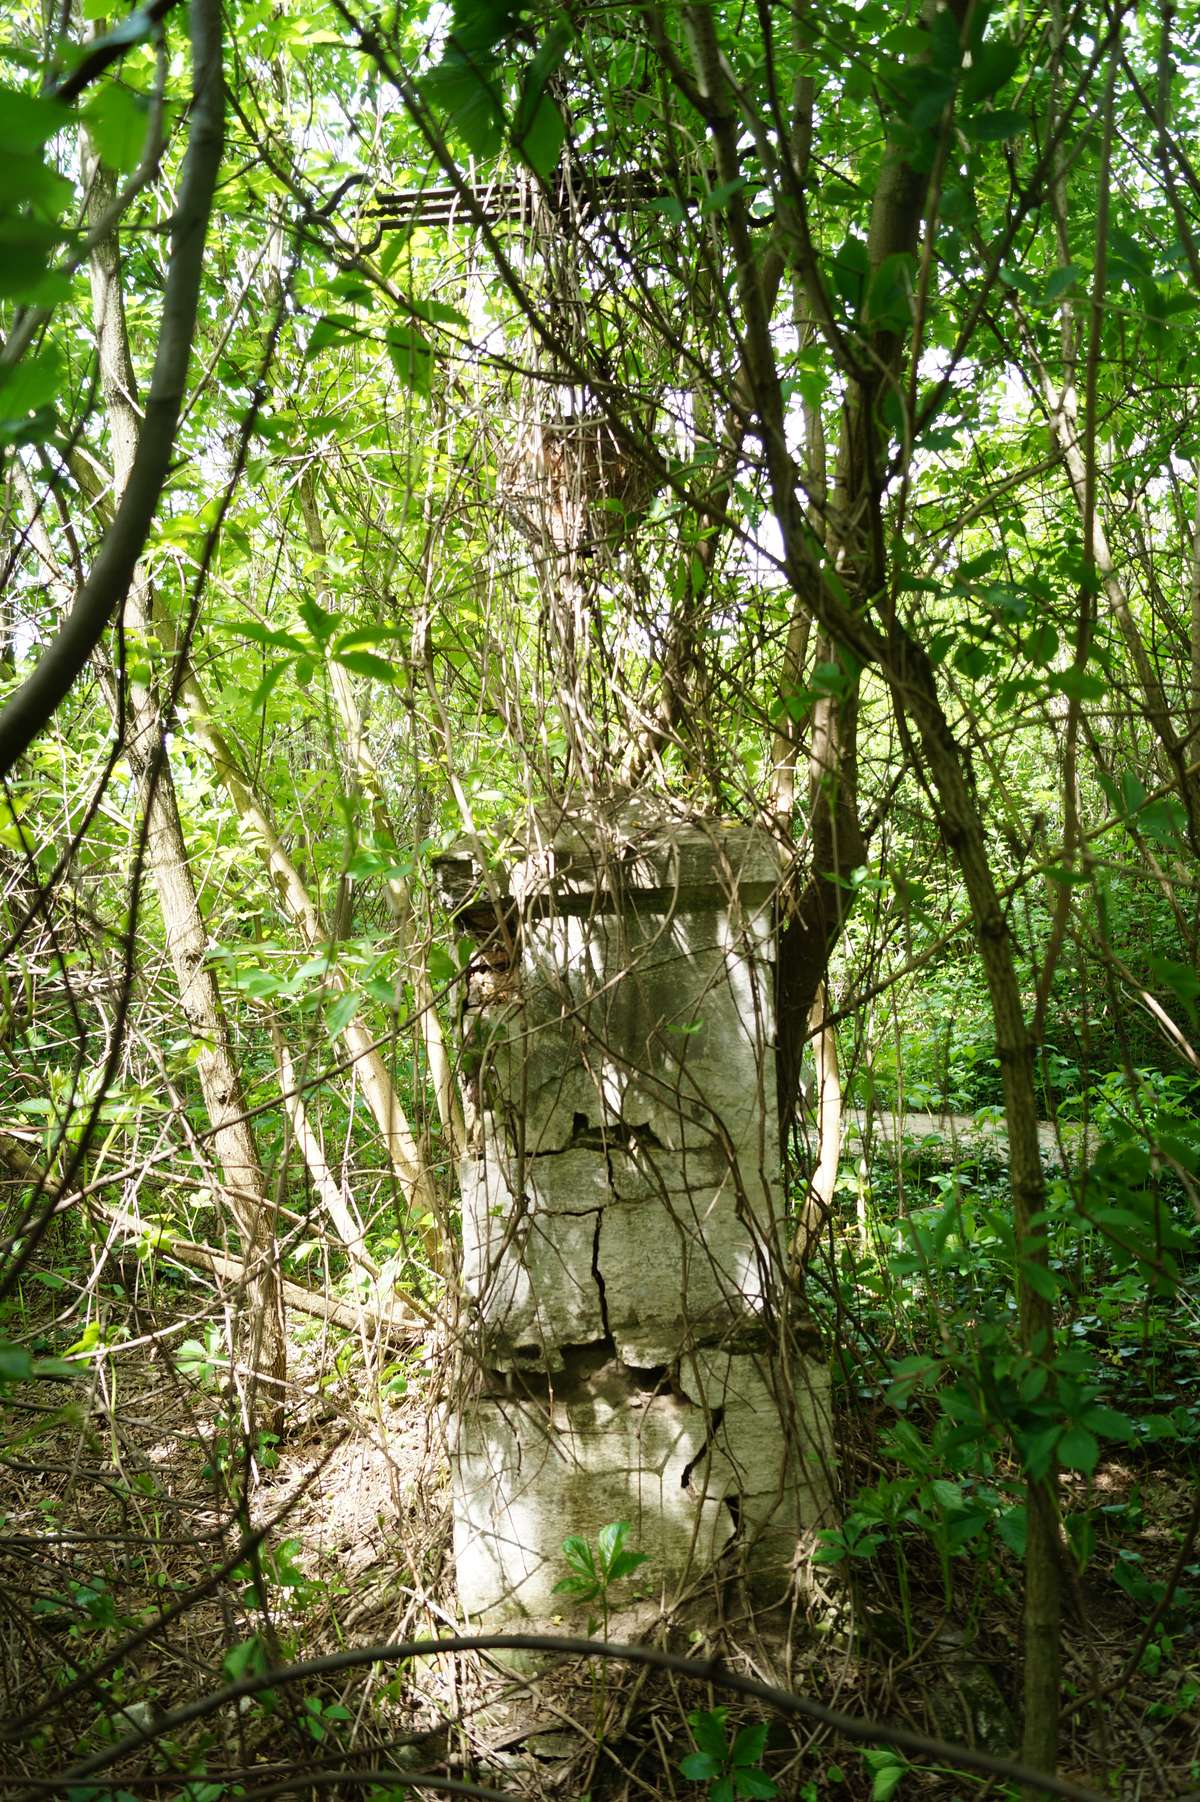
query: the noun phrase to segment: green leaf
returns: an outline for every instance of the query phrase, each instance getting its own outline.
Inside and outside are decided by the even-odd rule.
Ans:
[[[337,997],[328,1010],[326,1021],[329,1032],[335,1035],[341,1033],[350,1022],[358,1010],[361,997],[355,991],[347,991]]]
[[[974,106],[990,98],[1011,80],[1020,63],[1020,50],[1017,45],[1004,41],[987,43],[971,47],[971,63],[963,83],[963,96],[968,105]]]
[[[741,1798],[760,1799],[760,1802],[768,1802],[779,1794],[778,1785],[764,1772],[758,1769],[746,1768],[737,1768],[732,1773],[734,1788],[737,1796]]]
[[[1102,678],[1088,671],[1072,668],[1052,675],[1048,685],[1052,691],[1061,693],[1080,702],[1102,700],[1106,692],[1106,685]]]
[[[260,1635],[254,1634],[246,1641],[229,1649],[222,1661],[222,1671],[228,1680],[235,1682],[260,1674],[269,1667],[264,1645]]]
[[[1146,799],[1146,790],[1143,784],[1133,771],[1127,769],[1121,774],[1120,785],[1124,811],[1128,814],[1134,814],[1142,808]]]
[[[983,647],[976,645],[967,645],[959,648],[955,653],[953,660],[954,666],[971,680],[978,680],[987,674],[991,667],[992,657]]]
[[[1059,1278],[1051,1270],[1031,1259],[1022,1259],[1019,1265],[1020,1277],[1025,1286],[1041,1298],[1051,1302],[1057,1299],[1061,1286]]]
[[[692,1711],[687,1718],[697,1747],[720,1763],[724,1762],[727,1751],[726,1723],[728,1711],[724,1706],[712,1709]]]
[[[53,434],[55,417],[53,408],[63,377],[63,357],[56,347],[49,346],[30,355],[13,367],[0,371],[0,437],[12,443],[43,442]]]
[[[597,1535],[597,1543],[602,1568],[607,1570],[612,1560],[620,1550],[630,1530],[628,1522],[616,1522],[602,1526]]]
[[[1099,1457],[1099,1444],[1093,1433],[1081,1423],[1075,1423],[1067,1428],[1061,1435],[1056,1448],[1058,1459],[1063,1466],[1090,1474],[1095,1470]]]
[[[959,1485],[947,1479],[934,1479],[930,1486],[934,1498],[940,1507],[947,1510],[959,1508],[963,1505],[963,1493]]]
[[[565,1577],[554,1584],[552,1593],[572,1596],[580,1601],[590,1601],[600,1593],[601,1586],[597,1580],[579,1575]]]
[[[592,1547],[585,1537],[578,1535],[570,1535],[562,1543],[562,1553],[570,1567],[581,1574],[594,1578],[596,1574],[596,1567]]]
[[[736,1735],[730,1755],[730,1763],[735,1766],[748,1766],[760,1764],[766,1746],[768,1727],[764,1722],[742,1727]]]
[[[1035,1432],[1020,1436],[1021,1447],[1027,1471],[1035,1479],[1045,1476],[1049,1470],[1061,1430],[1058,1426],[1054,1425]]]
[[[1168,992],[1175,1000],[1190,1008],[1200,996],[1200,973],[1193,967],[1171,959],[1152,955],[1147,958],[1147,965],[1157,985]]]
[[[1083,272],[1077,265],[1069,263],[1054,270],[1047,279],[1042,293],[1041,304],[1048,306],[1054,305],[1066,295],[1079,281]]]
[[[542,95],[528,126],[518,138],[514,132],[514,141],[523,159],[535,173],[544,180],[548,179],[557,166],[566,134],[566,127],[558,106],[549,95]]]
[[[367,647],[383,643],[406,644],[411,635],[402,628],[382,625],[372,625],[352,629],[338,638],[333,648],[333,654],[336,658],[345,650]]]
[[[249,697],[249,704],[252,710],[261,709],[275,688],[287,673],[290,666],[285,662],[277,662],[267,668],[262,678]]]
[[[261,645],[288,649],[300,656],[308,656],[311,652],[311,646],[295,635],[286,631],[270,628],[255,621],[235,622],[220,621],[216,623],[218,630]]]
[[[904,332],[911,327],[911,310],[915,276],[915,259],[910,253],[902,252],[887,256],[869,278],[864,306],[864,320],[872,329]]]
[[[1025,1506],[1015,1506],[998,1517],[996,1524],[996,1531],[1002,1542],[1017,1558],[1024,1559],[1027,1536],[1027,1512]]]
[[[441,987],[454,980],[459,973],[457,964],[444,947],[435,945],[428,951],[426,963],[429,978],[436,986]],[[564,1543],[564,1553],[568,1544],[581,1544],[588,1548],[589,1569],[595,1568],[591,1562],[591,1551],[585,1540],[579,1540],[573,1537]]]
[[[649,1560],[649,1554],[639,1551],[620,1551],[613,1559],[608,1569],[609,1582],[616,1582],[631,1574]]]
[[[1137,1437],[1136,1425],[1128,1416],[1103,1404],[1093,1404],[1083,1415],[1081,1424],[1093,1433],[1125,1443],[1132,1443]]]
[[[709,1781],[720,1774],[721,1762],[708,1753],[698,1751],[687,1755],[680,1763],[679,1768],[682,1775],[692,1781],[703,1782]]]
[[[50,258],[64,241],[64,234],[55,226],[30,217],[6,218],[0,213],[0,298],[31,304],[48,304],[67,297],[71,293],[70,281],[49,269]]]
[[[999,109],[972,115],[964,124],[965,133],[977,143],[1001,142],[1018,135],[1027,129],[1028,121],[1027,116],[1010,109]]]
[[[456,132],[474,155],[485,161],[493,159],[501,149],[504,115],[499,96],[493,84],[495,65],[490,57],[472,58],[461,48],[451,44],[441,64],[424,77],[420,85],[427,104],[450,119]]]
[[[150,117],[150,102],[121,82],[111,82],[94,94],[83,110],[91,137],[102,162],[118,172],[129,173],[137,168],[145,145]]]
[[[396,666],[375,654],[365,650],[334,651],[334,660],[352,672],[388,684],[395,684],[400,673]]]
[[[889,1802],[908,1768],[907,1761],[890,1749],[872,1749],[863,1752],[864,1761],[873,1775],[872,1792],[872,1802]]]
[[[10,1343],[0,1343],[0,1381],[13,1382],[25,1381],[33,1376],[33,1357],[26,1349]]]
[[[1058,632],[1051,622],[1044,622],[1030,629],[1022,638],[1022,648],[1031,662],[1040,667],[1046,667],[1052,664],[1060,649],[1060,640]]]
[[[953,77],[949,72],[937,70],[923,62],[906,69],[904,85],[910,97],[906,115],[907,122],[915,131],[925,132],[938,123],[953,96],[955,84]]]
[[[33,147],[39,147],[73,123],[73,113],[58,101],[0,85],[0,153],[24,155]]]
[[[713,186],[704,196],[701,206],[701,212],[708,213],[719,211],[725,207],[732,198],[745,191],[748,185],[747,178],[739,176]]]
[[[385,339],[389,357],[400,381],[419,394],[427,395],[430,391],[433,359],[428,341],[413,325],[395,324],[387,328]]]

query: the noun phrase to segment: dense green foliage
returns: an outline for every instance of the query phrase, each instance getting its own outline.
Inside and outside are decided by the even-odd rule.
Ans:
[[[992,3],[555,8],[476,0],[382,8],[243,0],[224,16],[225,131],[182,408],[136,575],[102,593],[94,653],[8,770],[0,812],[0,1154],[6,1170],[0,1369],[7,1390],[5,1596],[42,1702],[14,1651],[4,1697],[23,1771],[60,1781],[70,1733],[86,1756],[122,1732],[120,1710],[160,1695],[153,1663],[122,1649],[168,1599],[226,1610],[205,1655],[235,1683],[333,1641],[340,1577],[284,1525],[246,1543],[290,1429],[258,1417],[231,1376],[244,1359],[212,1254],[253,1262],[254,1229],[234,1205],[209,1059],[228,1051],[284,1276],[295,1387],[377,1423],[443,1398],[437,1319],[455,1293],[456,1167],[468,1070],[455,1066],[457,977],[477,951],[440,908],[432,860],[464,831],[498,862],[529,806],[587,807],[636,791],[764,824],[780,842],[780,1069],[791,1196],[817,1222],[803,1292],[837,1362],[846,1516],[815,1554],[855,1603],[858,1703],[962,1740],[975,1730],[878,1673],[911,1671],[948,1623],[989,1662],[1016,1717],[1046,1580],[1065,1598],[1062,1768],[1111,1793],[1196,1784],[1198,1517],[1184,1506],[1200,1443],[1200,427],[1199,7]],[[12,3],[0,52],[0,698],[21,697],[113,542],[160,405],[155,373],[200,135],[196,34],[220,8],[44,9]],[[145,1758],[191,1802],[255,1793],[243,1765],[385,1744],[400,1722],[396,1671],[378,1697],[310,1686],[294,1717],[269,1690],[248,1742],[167,1736]],[[693,1776],[748,1794],[887,1796],[917,1778],[887,1750],[784,1768],[785,1747],[695,1696]],[[197,1567],[173,1485],[121,1436],[121,1351],[153,1331],[190,1411],[188,1479],[222,1525]],[[72,1485],[27,1491],[28,1467],[66,1465],[83,1444],[130,1545],[68,1570],[54,1548],[77,1525]],[[155,809],[172,805],[217,1011],[190,1002]],[[818,1115],[798,1077],[833,1032],[844,1112],[828,1190],[815,1188]],[[369,1350],[355,1306],[418,1308],[426,1349]],[[137,395],[121,394],[102,296],[119,293]],[[336,1305],[310,1368],[304,1296]],[[1057,1717],[1025,1731],[1026,1758],[1051,1769]],[[671,1792],[631,1724],[622,1757]],[[965,1793],[933,1758],[925,1793]],[[438,1579],[432,1552],[410,1587],[428,1602]],[[932,1113],[898,1149],[894,1116]]]

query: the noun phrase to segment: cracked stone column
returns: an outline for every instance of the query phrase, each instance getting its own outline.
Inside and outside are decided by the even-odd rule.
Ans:
[[[772,973],[777,857],[768,837],[734,823],[677,819],[630,806],[608,815],[531,827],[524,852],[505,874],[487,873],[465,847],[440,860],[443,891],[478,946],[462,1024],[473,1108],[461,1179],[469,1389],[449,1424],[457,1573],[462,1610],[489,1625],[576,1620],[553,1586],[564,1574],[562,1539],[628,1520],[631,1544],[651,1559],[613,1599],[626,1621],[689,1597],[702,1614],[714,1581],[743,1575],[760,1603],[786,1595],[798,1539],[830,1518],[831,1456],[828,1372],[796,1325],[779,1191]]]

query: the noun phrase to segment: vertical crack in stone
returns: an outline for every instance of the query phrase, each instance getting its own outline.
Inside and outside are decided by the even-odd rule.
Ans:
[[[604,1209],[597,1210],[592,1250],[592,1275],[597,1288],[601,1323],[605,1345],[611,1349],[615,1348],[608,1315],[605,1280],[600,1265],[600,1243]]]
[[[715,1409],[709,1417],[705,1437],[699,1449],[686,1466],[681,1476],[681,1489],[690,1490],[692,1476],[697,1467],[710,1455],[715,1448],[716,1437],[723,1423],[726,1408],[722,1405]],[[693,1402],[693,1406],[701,1406]]]

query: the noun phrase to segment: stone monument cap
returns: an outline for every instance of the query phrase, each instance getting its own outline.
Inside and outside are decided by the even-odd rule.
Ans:
[[[531,813],[521,825],[509,828],[504,856],[485,865],[478,839],[459,839],[434,861],[442,900],[451,911],[459,913],[513,906],[522,914],[589,912],[627,902],[672,910],[718,906],[737,897],[740,904],[756,907],[770,899],[782,880],[782,856],[777,842],[761,827],[735,820],[685,813],[658,799],[631,798],[606,807]]]

